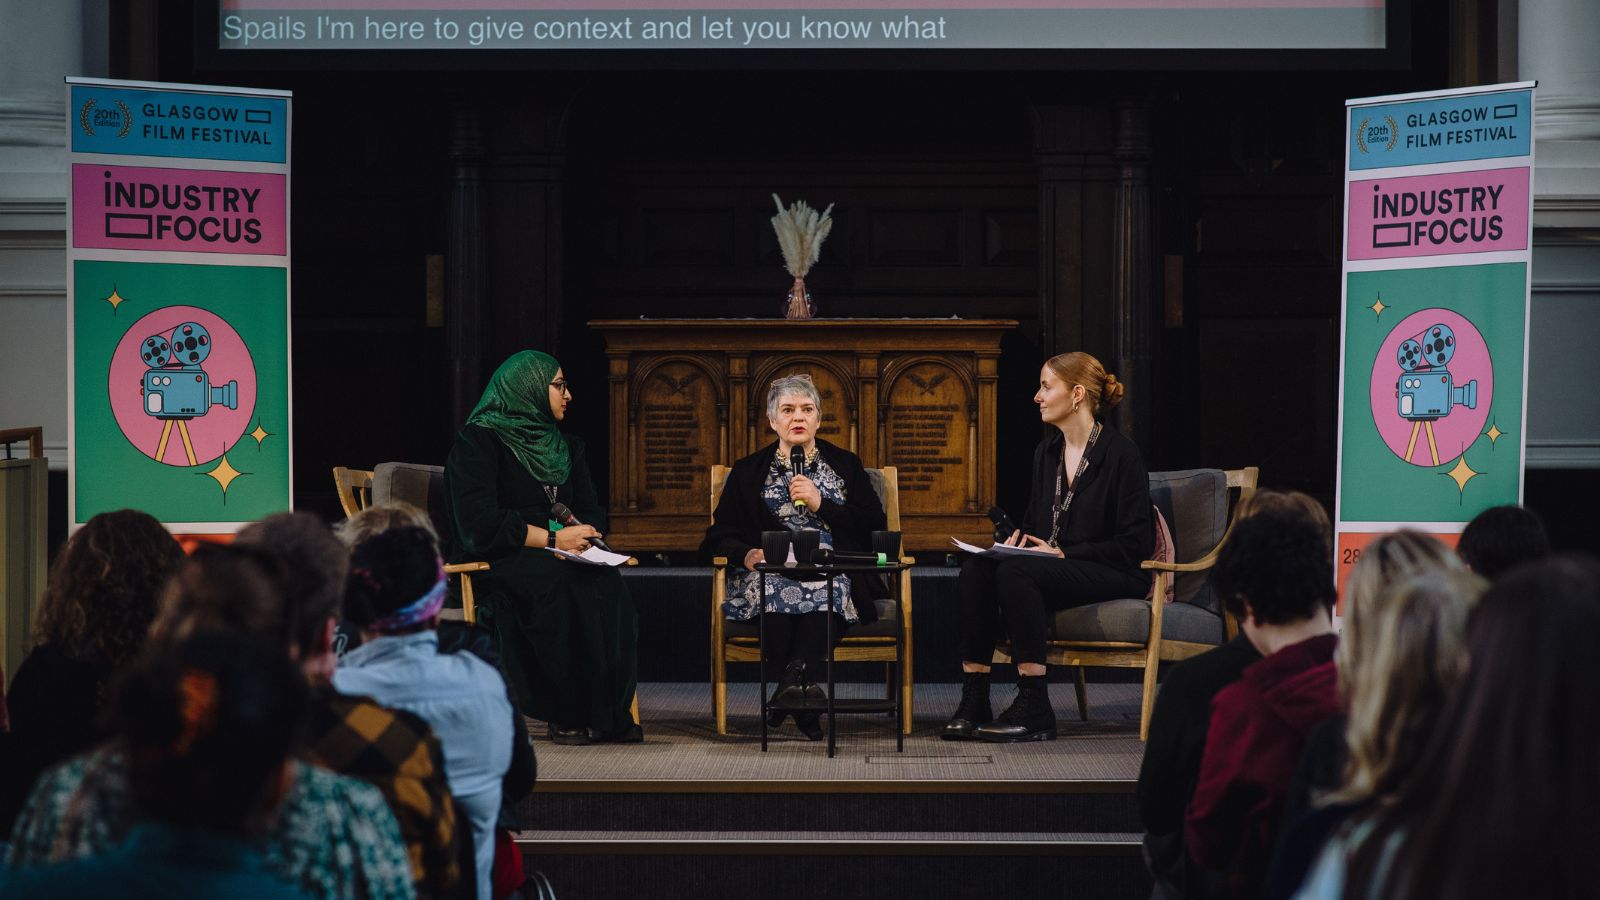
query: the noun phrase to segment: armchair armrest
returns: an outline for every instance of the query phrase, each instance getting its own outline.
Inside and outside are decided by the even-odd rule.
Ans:
[[[728,558],[724,556],[716,556],[712,558],[711,564],[713,568],[726,568],[731,564]]]
[[[469,562],[467,563],[445,564],[444,569],[447,574],[455,574],[481,572],[490,570],[490,564],[485,562]]]

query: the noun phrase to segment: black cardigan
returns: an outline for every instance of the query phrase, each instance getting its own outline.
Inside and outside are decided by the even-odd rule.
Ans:
[[[1058,543],[1066,559],[1094,560],[1136,576],[1141,575],[1140,563],[1150,557],[1155,545],[1148,474],[1137,446],[1112,427],[1104,426],[1095,444],[1087,454],[1088,464],[1075,483],[1074,499],[1059,528]],[[1064,439],[1059,429],[1055,429],[1037,445],[1034,455],[1030,504],[1020,526],[1027,534],[1049,539],[1057,473],[1061,470]]]
[[[750,550],[760,546],[761,532],[787,530],[761,499],[761,491],[776,452],[776,441],[733,464],[699,552],[705,562],[714,556],[725,556],[737,567]],[[820,455],[844,482],[845,503],[840,504],[824,498],[817,515],[827,524],[837,550],[869,551],[872,531],[886,529],[886,516],[880,500],[858,456],[819,438],[816,443]],[[888,595],[880,579],[851,575],[852,595],[864,601]],[[878,616],[874,602],[857,602],[856,609],[862,623],[874,622]]]

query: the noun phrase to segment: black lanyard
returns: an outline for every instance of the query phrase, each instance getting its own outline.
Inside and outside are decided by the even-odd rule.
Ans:
[[[1102,427],[1100,422],[1096,422],[1092,429],[1080,460],[1072,479],[1072,486],[1067,488],[1064,498],[1062,493],[1065,468],[1065,445],[1063,449],[1062,464],[1057,473],[1054,500],[1051,508],[1052,528],[1048,543],[1051,548],[1056,548],[1061,520],[1070,507],[1077,485],[1087,467],[1089,454],[1096,442]]]

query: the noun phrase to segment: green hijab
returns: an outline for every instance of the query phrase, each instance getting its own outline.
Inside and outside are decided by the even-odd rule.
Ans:
[[[561,367],[557,360],[541,351],[525,350],[511,356],[496,370],[466,423],[494,431],[533,478],[545,484],[560,485],[567,481],[570,471],[570,450],[552,414],[549,401],[549,385]]]

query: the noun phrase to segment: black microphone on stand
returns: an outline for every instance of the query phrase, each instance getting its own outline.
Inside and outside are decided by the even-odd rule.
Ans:
[[[803,448],[797,445],[791,447],[790,456],[791,469],[795,475],[803,474],[805,462],[805,454]],[[798,511],[805,512],[808,506],[804,499],[796,499],[792,502]]]
[[[564,525],[570,526],[583,524],[572,512],[566,504],[558,502],[551,506],[551,515]],[[591,545],[608,552],[613,552],[599,537],[591,537],[587,539]]]

